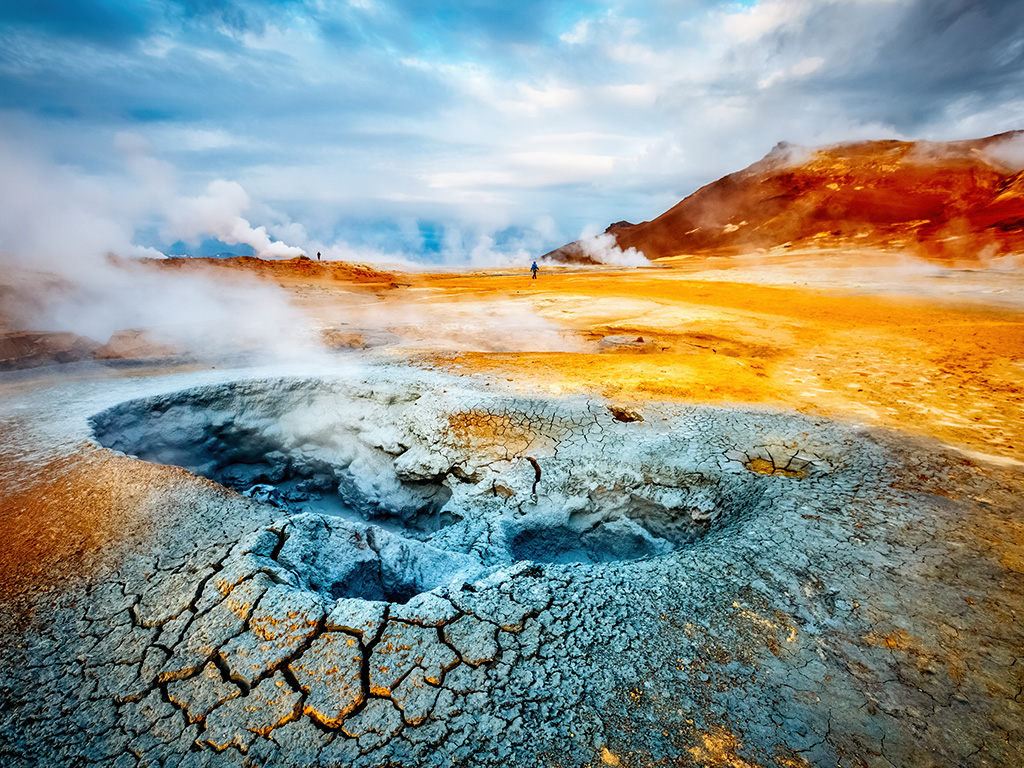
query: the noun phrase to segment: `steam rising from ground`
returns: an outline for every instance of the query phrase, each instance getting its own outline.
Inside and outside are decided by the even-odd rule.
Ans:
[[[324,352],[313,321],[297,308],[283,287],[229,270],[163,269],[122,256],[164,257],[160,252],[135,244],[141,222],[152,221],[168,240],[215,236],[227,244],[250,244],[262,258],[287,258],[302,254],[303,249],[273,238],[264,226],[253,226],[243,213],[252,205],[244,189],[235,181],[215,180],[198,195],[181,195],[173,166],[153,158],[142,141],[124,134],[117,141],[131,176],[101,177],[56,164],[0,139],[0,165],[8,172],[0,189],[0,331],[69,331],[105,345],[117,331],[144,330],[146,342],[169,347],[177,354],[196,359],[244,358],[248,362],[317,357]],[[342,325],[392,333],[407,346],[484,351],[564,351],[570,343],[558,327],[525,305],[447,309],[390,305],[386,308],[352,308]],[[473,247],[472,258],[476,263],[499,262],[492,239],[483,238]],[[285,226],[285,236],[306,239],[301,225]],[[350,256],[342,248],[324,248],[329,259]],[[529,262],[526,252],[515,254],[524,271]]]
[[[93,176],[78,169],[61,166],[0,139],[0,166],[6,170],[0,193],[0,326],[9,330],[70,331],[104,344],[117,330],[146,329],[149,340],[168,345],[185,356],[204,358],[257,352],[259,358],[317,354],[305,336],[309,326],[280,287],[245,276],[154,270],[130,259],[110,259],[109,255],[163,257],[162,253],[134,243],[140,222],[163,221],[169,238],[186,239],[213,234],[228,243],[247,243],[265,257],[294,257],[303,251],[270,238],[264,227],[254,227],[241,215],[250,203],[240,184],[216,180],[200,195],[191,197],[177,193],[174,168],[149,156],[137,140],[122,136],[119,143],[133,178]]]
[[[98,261],[75,275],[32,272],[28,270],[6,270],[0,289],[0,320],[12,330],[69,331],[105,344],[116,331],[143,330],[146,344],[168,348],[162,353],[200,360],[239,359],[258,363],[300,359],[317,362],[324,353],[303,314],[290,303],[287,294],[277,286],[246,275],[195,272],[176,274],[128,261]]]
[[[573,331],[567,330],[548,319],[531,303],[489,298],[485,301],[478,300],[411,303],[398,304],[394,302],[378,303],[347,308],[345,314],[347,321],[362,329],[385,331],[397,337],[397,343],[403,347],[491,353],[532,352],[585,352],[585,346]]]
[[[243,215],[252,204],[240,183],[215,179],[198,196],[179,193],[175,168],[153,157],[138,136],[122,135],[118,141],[130,176],[102,177],[53,163],[0,140],[0,166],[9,172],[0,188],[0,331],[70,331],[105,345],[117,331],[144,330],[147,343],[170,346],[176,354],[195,359],[243,358],[250,363],[323,354],[315,322],[298,309],[285,289],[243,273],[226,270],[161,269],[125,256],[163,257],[162,253],[136,245],[141,222],[151,221],[167,241],[214,236],[228,244],[242,243],[252,246],[262,258],[288,258],[303,254],[303,249],[272,237],[265,226],[255,226]],[[564,351],[574,343],[556,326],[525,305],[437,307],[390,305],[386,307],[346,308],[341,326],[394,334],[403,346],[480,351]],[[471,249],[474,264],[501,262],[492,240],[483,236]],[[280,228],[286,238],[309,242],[301,225]],[[340,247],[323,247],[327,258],[352,257]],[[520,249],[514,257],[525,272],[530,256]],[[614,255],[615,249],[602,244],[598,250]]]
[[[924,297],[934,301],[967,301],[1018,308],[1024,305],[1024,257],[1014,255],[971,261],[968,266],[945,265],[921,259],[909,250],[900,252],[867,248],[840,248],[824,252],[815,247],[746,254],[731,258],[728,270],[704,261],[682,262],[676,266],[687,279],[785,286],[810,286],[814,288],[875,295],[889,294]],[[999,271],[1000,277],[994,278],[993,271]]]
[[[584,254],[600,264],[628,267],[649,266],[650,262],[643,253],[631,247],[624,251],[619,247],[615,237],[609,233],[604,233],[594,236],[580,238],[578,243]]]
[[[117,143],[124,156],[128,175],[100,176],[50,161],[0,137],[0,167],[5,168],[5,177],[0,186],[0,251],[41,268],[58,268],[100,258],[111,252],[123,256],[163,257],[162,252],[137,244],[136,237],[141,230],[158,231],[164,241],[196,242],[203,237],[215,237],[230,245],[243,244],[251,246],[261,258],[290,258],[304,254],[303,249],[272,239],[264,226],[254,226],[242,214],[252,206],[247,194],[236,181],[212,180],[199,195],[181,193],[174,167],[150,156],[142,140],[129,134],[120,136]]]
[[[550,217],[542,217],[516,234],[504,233],[499,244],[495,234],[510,225],[502,213],[489,217],[487,205],[477,206],[464,226],[443,226],[443,242],[429,246],[414,223],[408,223],[409,252],[351,245],[340,238],[332,242],[310,234],[305,226],[262,201],[253,201],[241,183],[226,178],[185,179],[175,166],[155,156],[147,141],[134,132],[122,132],[116,137],[114,159],[122,162],[120,170],[103,174],[60,163],[37,153],[28,144],[8,139],[0,131],[0,165],[6,173],[0,180],[0,250],[43,269],[88,257],[99,258],[105,255],[163,257],[164,252],[140,243],[159,244],[183,243],[193,249],[204,240],[215,239],[228,245],[250,246],[260,259],[286,259],[320,252],[325,259],[399,265],[417,269],[423,252],[433,253],[444,263],[482,267],[526,263],[561,238]]]
[[[303,249],[272,239],[264,226],[253,227],[241,214],[250,206],[249,197],[239,183],[231,181],[215,180],[209,184],[202,195],[184,200],[168,213],[171,230],[182,240],[194,240],[206,235],[212,236],[229,245],[243,244],[251,246],[260,258],[270,259],[299,257],[306,254]]]
[[[984,151],[987,156],[1012,171],[1018,172],[1024,169],[1024,132],[1015,132],[1001,140],[993,143],[986,147]]]

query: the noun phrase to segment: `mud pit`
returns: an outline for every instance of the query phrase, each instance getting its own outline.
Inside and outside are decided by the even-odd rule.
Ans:
[[[766,409],[644,404],[626,422],[605,402],[584,398],[530,399],[385,366],[373,372],[316,378],[195,382],[195,377],[91,389],[23,393],[4,404],[5,413],[44,413],[56,396],[65,415],[52,419],[46,439],[90,440],[141,459],[125,459],[98,448],[97,459],[155,473],[148,543],[120,555],[79,589],[68,588],[19,644],[4,648],[0,752],[8,765],[210,766],[607,764],[780,765],[1012,765],[1021,755],[1021,584],[1002,544],[978,534],[996,519],[1013,519],[1015,475],[949,455],[938,445]]]
[[[579,475],[561,475],[562,486],[542,480],[541,464],[529,452],[535,442],[539,453],[556,443],[559,431],[552,422],[532,436],[527,416],[541,404],[510,401],[492,440],[509,435],[508,413],[520,418],[518,453],[495,459],[492,445],[481,445],[481,455],[462,463],[442,438],[443,424],[426,456],[410,451],[397,434],[366,419],[357,398],[327,383],[315,380],[220,386],[122,404],[90,419],[97,439],[104,446],[152,462],[178,465],[290,514],[310,512],[329,516],[332,529],[351,529],[353,535],[377,537],[395,535],[428,542],[444,528],[455,527],[437,538],[451,547],[473,539],[472,531],[484,521],[495,532],[482,558],[488,565],[530,560],[551,563],[602,563],[663,555],[695,541],[716,525],[736,524],[757,511],[766,491],[741,473],[723,472],[723,467],[675,467],[671,483],[642,480],[639,465],[605,478],[591,472],[587,488],[578,487]],[[483,506],[449,509],[454,489],[466,483],[478,488],[484,476],[490,476],[492,495],[508,501],[495,512]],[[823,459],[780,445],[775,451],[802,474],[828,466]],[[623,419],[611,408],[607,415],[592,409],[579,424],[559,425],[604,431]],[[736,454],[751,470],[760,471],[766,459]],[[485,440],[490,411],[478,413],[477,430]],[[529,465],[534,479],[528,493],[520,478]],[[498,482],[513,466],[516,470],[509,484]],[[622,430],[628,450],[629,432]],[[508,486],[522,485],[518,494]]]

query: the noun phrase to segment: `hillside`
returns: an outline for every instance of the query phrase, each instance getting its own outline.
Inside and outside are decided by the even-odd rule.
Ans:
[[[811,149],[780,143],[761,161],[699,189],[659,217],[639,224],[617,223],[607,228],[621,249],[635,248],[653,260],[688,254],[734,255],[779,247],[857,245],[911,249],[932,260],[976,260],[1024,250],[1024,130],[974,140],[950,142],[868,141]],[[545,260],[582,263],[590,259],[577,242],[545,254]]]

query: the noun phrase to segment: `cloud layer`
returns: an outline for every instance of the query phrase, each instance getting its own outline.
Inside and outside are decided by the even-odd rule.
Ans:
[[[779,140],[815,144],[862,138],[967,139],[1024,126],[1024,4],[1012,0],[811,0],[595,2],[440,3],[388,0],[250,2],[246,0],[53,0],[41,3],[0,2],[0,152],[6,173],[0,184],[0,249],[34,260],[83,252],[151,253],[193,248],[209,237],[274,258],[321,250],[330,257],[478,263],[527,259],[620,219],[643,220],[657,215],[697,187],[760,158]]]

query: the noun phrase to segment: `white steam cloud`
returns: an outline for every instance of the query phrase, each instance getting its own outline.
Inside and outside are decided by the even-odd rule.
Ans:
[[[999,164],[1014,172],[1024,171],[1024,130],[1009,135],[1002,139],[989,144],[984,150],[985,154]]]
[[[568,329],[545,317],[543,310],[527,301],[488,299],[467,298],[460,301],[428,301],[400,304],[394,301],[385,301],[346,308],[345,317],[353,330],[392,333],[398,345],[404,348],[423,350],[467,351],[492,353],[535,352],[578,352],[587,350],[575,331]],[[523,281],[528,280],[527,272],[523,269]]]
[[[205,235],[214,237],[229,245],[242,244],[251,246],[259,257],[266,259],[293,258],[305,255],[304,249],[272,239],[264,226],[253,227],[241,214],[250,206],[249,198],[241,185],[234,181],[216,180],[208,185],[203,195],[182,200],[168,212],[168,229],[178,239],[188,241],[197,239]]]
[[[157,251],[133,244],[134,223],[141,215],[140,200],[145,197],[121,181],[94,177],[46,161],[22,147],[5,142],[0,136],[0,167],[4,168],[4,177],[0,185],[0,253],[5,253],[8,261],[15,260],[45,268],[71,264],[84,260],[95,260],[112,251],[127,256],[163,256]]]
[[[217,238],[229,245],[242,244],[251,246],[262,259],[292,258],[306,254],[303,248],[272,239],[265,226],[254,226],[242,215],[250,206],[249,196],[237,181],[212,180],[201,194],[189,195],[178,192],[175,168],[150,156],[143,140],[134,134],[119,134],[116,145],[124,156],[129,175],[99,176],[56,164],[0,137],[0,167],[5,168],[5,179],[0,185],[0,250],[38,266],[104,257],[108,252],[123,256],[163,257],[160,251],[134,243],[139,228],[156,228],[166,241],[196,242],[205,237]]]
[[[170,355],[199,360],[244,359],[246,363],[288,360],[318,360],[323,352],[307,318],[291,304],[286,293],[277,285],[243,274],[207,271],[174,272],[130,261],[96,263],[74,276],[45,274],[23,269],[6,270],[0,283],[0,320],[14,330],[70,331],[104,345],[123,331],[143,331],[146,343],[165,348]]]
[[[650,266],[650,262],[643,253],[632,247],[624,251],[619,247],[614,236],[609,233],[603,233],[595,236],[584,236],[577,242],[584,254],[598,263],[603,264],[628,267]]]
[[[294,256],[302,251],[270,238],[263,227],[253,227],[241,215],[250,202],[239,184],[214,181],[200,197],[181,197],[174,188],[174,169],[139,152],[138,142],[123,140],[117,145],[125,151],[131,176],[100,177],[54,163],[0,137],[0,166],[6,170],[0,185],[0,330],[69,331],[103,344],[117,331],[144,329],[148,338],[171,347],[183,356],[202,358],[241,354],[273,359],[319,354],[312,340],[306,338],[309,324],[280,287],[249,277],[169,268],[155,269],[153,265],[112,258],[108,255],[164,257],[158,250],[139,246],[133,241],[140,223],[165,221],[169,231],[184,239],[212,234],[229,242],[247,243],[266,256]]]

